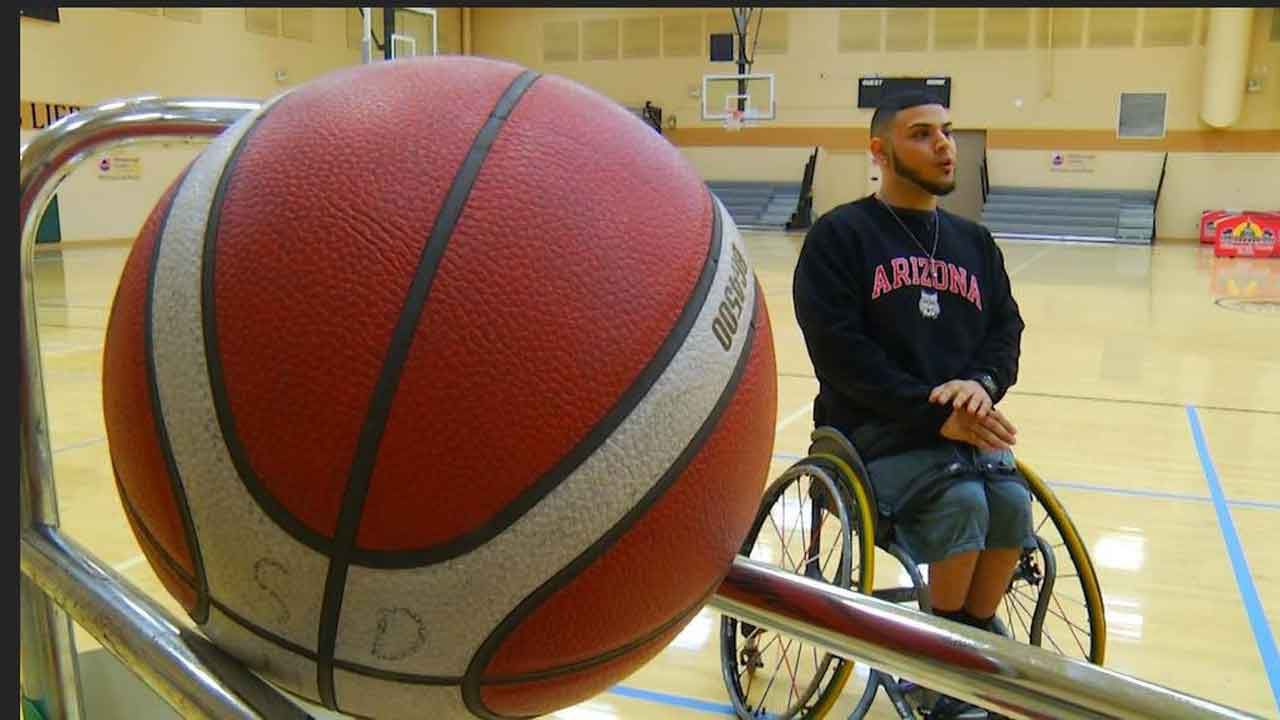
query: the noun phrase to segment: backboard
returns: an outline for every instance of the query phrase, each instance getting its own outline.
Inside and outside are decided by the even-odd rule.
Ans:
[[[775,78],[774,73],[746,73],[742,74],[708,74],[703,76],[701,92],[701,119],[706,120],[725,120],[734,109],[742,111],[742,121],[749,123],[776,119]]]

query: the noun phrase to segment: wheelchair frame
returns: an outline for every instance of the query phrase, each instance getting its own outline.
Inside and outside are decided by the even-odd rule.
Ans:
[[[842,564],[831,583],[898,604],[916,602],[923,613],[931,610],[927,584],[911,555],[894,540],[891,521],[879,513],[868,471],[851,442],[835,428],[819,427],[813,432],[808,455],[790,467],[766,489],[757,516],[740,553],[749,555],[772,508],[792,482],[801,475],[814,475],[822,482],[822,495],[833,499],[835,508],[827,508],[841,523]],[[1019,460],[1018,469],[1025,477],[1034,502],[1039,502],[1061,536],[1080,582],[1089,623],[1090,645],[1083,659],[1100,666],[1104,661],[1106,632],[1105,610],[1096,573],[1083,541],[1059,500],[1032,469]],[[1043,622],[1048,613],[1057,576],[1056,553],[1035,528],[1036,548],[1024,549],[1002,605],[1010,616],[1009,599],[1019,579],[1039,587],[1029,625],[1023,622],[1029,644],[1040,646],[1043,636]],[[831,710],[851,675],[852,664],[827,655],[803,693],[796,694],[799,707],[789,707],[783,718],[822,718]],[[757,664],[755,627],[741,624],[748,649],[737,650],[739,621],[727,617],[722,620],[721,659],[725,683],[736,712],[742,717],[752,717],[752,708],[739,678],[739,663]],[[891,675],[872,668],[866,687],[849,718],[860,718],[868,712],[879,689],[883,688],[902,718],[915,718],[914,710]],[[912,583],[911,587],[874,588],[876,548],[885,551],[902,565]],[[812,547],[819,539],[808,538],[804,574],[814,578]],[[818,500],[811,485],[810,498],[814,502],[812,532],[820,534]],[[1013,634],[996,613],[996,631],[1009,637]],[[837,663],[826,688],[820,687],[831,662]],[[847,561],[855,555],[859,558],[857,579]],[[1043,570],[1034,563],[1037,551],[1044,562]],[[817,693],[818,699],[811,707],[805,704]],[[858,537],[858,549],[852,549],[854,532]],[[817,567],[817,579],[827,580]]]

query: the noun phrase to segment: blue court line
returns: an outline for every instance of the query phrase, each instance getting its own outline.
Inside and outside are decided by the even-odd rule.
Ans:
[[[1214,499],[1210,496],[1141,489],[1120,488],[1102,485],[1045,480],[1052,488],[1058,488],[1107,494],[1158,499],[1211,503]],[[1231,507],[1280,511],[1280,502],[1245,500],[1226,500],[1227,505]],[[803,456],[787,453],[775,453],[772,457],[776,460],[794,462],[803,459]]]
[[[730,705],[691,698],[621,685],[616,685],[607,692],[630,698],[720,715],[735,716],[734,710]]]
[[[1229,511],[1223,490],[1209,451],[1195,406],[1187,405],[1186,412],[1202,468],[1212,496],[1217,517],[1238,587],[1272,692],[1276,707],[1280,710],[1280,654],[1265,615],[1244,554],[1241,542]]]

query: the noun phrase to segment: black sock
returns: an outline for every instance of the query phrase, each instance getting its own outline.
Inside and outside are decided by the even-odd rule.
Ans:
[[[968,624],[967,620],[970,616],[962,607],[955,610],[947,610],[933,609],[933,615],[955,622]]]
[[[994,614],[986,618],[978,618],[970,614],[963,607],[955,610],[944,610],[934,609],[933,614],[936,616],[972,627],[989,632],[993,632],[993,626]]]
[[[994,632],[993,623],[995,617],[994,612],[991,616],[984,618],[979,618],[972,615],[966,611],[964,622],[972,627],[989,632]]]

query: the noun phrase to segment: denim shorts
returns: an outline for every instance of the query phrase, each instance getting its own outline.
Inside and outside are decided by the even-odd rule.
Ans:
[[[1000,548],[1034,547],[1029,491],[1010,451],[983,452],[964,444],[944,440],[935,445],[877,459],[867,465],[880,515],[892,524],[894,540],[918,563],[932,563],[961,552]]]

